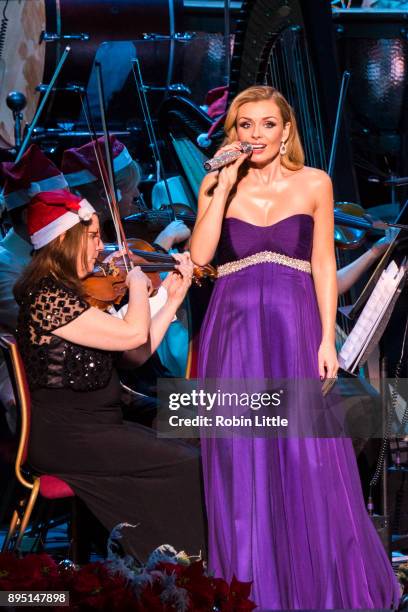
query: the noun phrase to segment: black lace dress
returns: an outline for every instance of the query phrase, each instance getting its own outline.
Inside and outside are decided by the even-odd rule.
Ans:
[[[32,418],[28,460],[35,470],[57,475],[66,481],[109,531],[120,521],[138,525],[137,529],[126,529],[124,547],[142,562],[154,548],[166,542],[193,555],[204,549],[204,528],[200,480],[200,465],[198,451],[184,443],[157,439],[153,431],[136,424],[123,422],[119,401],[119,384],[112,353],[73,344],[51,333],[81,315],[89,306],[71,290],[48,277],[39,284],[38,289],[25,296],[20,308],[17,339],[26,368],[32,399]]]

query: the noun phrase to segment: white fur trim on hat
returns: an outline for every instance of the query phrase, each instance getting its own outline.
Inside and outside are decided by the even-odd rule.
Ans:
[[[90,183],[97,181],[97,177],[92,174],[89,170],[85,169],[76,172],[65,174],[65,177],[70,187],[73,187]]]
[[[74,187],[94,182],[99,179],[88,169],[84,169],[75,172],[69,173],[65,173],[65,177],[70,187]],[[115,174],[129,165],[134,161],[126,147],[120,153],[113,161],[114,170]]]
[[[16,191],[4,196],[4,200],[6,209],[9,210],[15,209],[28,203],[34,195],[41,192],[52,191],[63,189],[68,187],[68,184],[63,174],[61,174],[31,183],[29,188]]]
[[[79,206],[81,207],[77,213],[75,212],[68,211],[60,217],[56,219],[30,236],[30,239],[35,250],[37,250],[41,248],[83,220],[86,221],[91,219],[92,214],[96,212],[90,203],[85,199],[80,201]],[[83,210],[82,216],[80,215]]]
[[[32,182],[30,185],[29,190],[28,188],[27,193],[30,198],[34,197],[35,195],[41,192],[41,187],[39,183],[37,182]]]
[[[94,214],[95,210],[91,204],[86,199],[82,199],[79,203],[80,208],[78,212],[78,214],[79,218],[83,221],[88,221],[92,218],[92,214]]]
[[[126,147],[124,147],[124,148],[118,156],[113,160],[114,170],[115,173],[118,172],[129,165],[133,162],[133,160]]]

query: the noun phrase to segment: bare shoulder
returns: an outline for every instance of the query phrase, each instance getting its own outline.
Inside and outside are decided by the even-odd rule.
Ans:
[[[324,171],[320,169],[306,166],[305,166],[298,172],[302,177],[309,182],[312,182],[314,187],[320,186],[323,187],[331,186],[332,182],[330,176]]]

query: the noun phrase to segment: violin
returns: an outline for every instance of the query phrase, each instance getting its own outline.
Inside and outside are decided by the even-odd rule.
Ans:
[[[85,298],[90,305],[102,310],[107,310],[110,306],[120,304],[127,292],[128,288],[126,283],[127,271],[123,261],[119,261],[115,263],[110,262],[108,266],[99,265],[94,272],[83,280],[83,286],[85,293]],[[135,262],[148,276],[152,283],[153,291],[151,295],[155,294],[161,283],[160,272],[175,270],[176,263],[173,259],[173,264],[158,264],[150,263],[140,257],[140,261]]]
[[[148,240],[153,241],[156,235],[175,219],[182,221],[191,229],[194,225],[196,220],[196,214],[188,205],[182,204],[178,204],[168,205],[164,204],[158,209],[148,209],[126,216],[121,220],[128,235],[136,236],[141,235],[146,236]]]
[[[155,272],[154,265],[158,268],[156,272],[164,272],[173,270],[177,262],[171,254],[160,253],[156,251],[153,245],[143,239],[137,238],[128,238],[127,241],[128,248],[132,255],[133,264],[140,265],[143,271],[148,274]],[[216,270],[210,263],[204,266],[194,265],[193,278],[193,282],[200,286],[202,280],[206,278],[215,279],[217,275]],[[108,255],[118,250],[117,244],[113,243],[105,243],[103,252],[101,256],[104,258]]]
[[[127,293],[126,277],[130,263],[124,258],[118,257],[106,264],[100,261],[95,272],[82,281],[87,301],[92,306],[105,310],[114,304],[119,304]],[[178,262],[170,255],[156,252],[153,246],[141,239],[128,239],[127,243],[131,256],[132,264],[139,266],[144,273],[150,278],[153,288],[153,296],[162,283],[160,272],[174,271]],[[204,278],[216,279],[216,270],[210,265],[204,266],[194,266],[193,277],[193,282],[199,286]],[[108,255],[118,250],[117,244],[105,244],[105,249],[99,257],[103,260]]]
[[[372,221],[365,217],[366,213],[365,209],[361,206],[355,203],[347,202],[339,202],[335,204],[334,212],[335,226],[335,242],[338,247],[345,250],[352,249],[360,247],[366,238],[367,232],[379,230],[383,231],[390,227],[401,229],[408,229],[408,226],[394,223],[386,223],[380,220]]]
[[[127,291],[126,280],[126,274],[118,270],[116,275],[111,268],[110,270],[98,267],[93,273],[82,281],[86,301],[92,306],[102,310],[107,310],[110,306],[118,304],[122,301]]]

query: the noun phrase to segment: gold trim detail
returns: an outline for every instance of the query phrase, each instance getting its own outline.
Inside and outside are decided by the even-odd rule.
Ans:
[[[254,265],[262,263],[274,263],[290,267],[306,273],[311,274],[311,266],[309,261],[293,258],[279,253],[268,251],[263,251],[238,260],[223,264],[217,267],[217,277],[219,278],[233,273]]]

